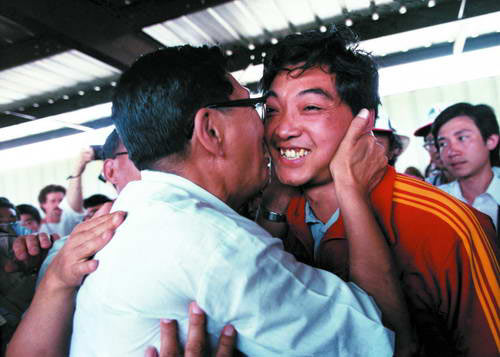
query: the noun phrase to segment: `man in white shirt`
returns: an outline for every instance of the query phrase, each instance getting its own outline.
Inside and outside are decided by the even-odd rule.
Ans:
[[[438,187],[470,205],[492,218],[498,234],[499,224],[498,220],[500,200],[499,126],[496,117],[492,108],[486,105],[474,105],[467,103],[458,103],[449,107],[439,114],[434,123],[432,129],[444,166],[458,180]]]
[[[87,277],[78,294],[71,348],[71,356],[93,356],[102,355],[141,356],[147,345],[159,346],[159,319],[166,317],[179,321],[181,341],[185,341],[187,321],[186,307],[194,299],[207,314],[207,329],[212,340],[226,323],[232,323],[238,332],[238,349],[250,356],[322,356],[333,355],[366,356],[393,356],[393,335],[380,323],[380,315],[371,298],[354,284],[344,282],[334,275],[299,263],[283,250],[282,243],[254,223],[242,217],[234,210],[262,188],[268,176],[263,137],[264,128],[254,106],[263,102],[264,98],[250,99],[248,92],[226,71],[224,58],[218,48],[181,46],[162,50],[142,57],[120,79],[113,102],[113,118],[131,159],[141,171],[142,180],[127,184],[112,209],[127,211],[127,219],[118,229],[114,238],[96,257],[99,261],[99,270]]]
[[[40,191],[39,198],[40,207],[44,211],[45,215],[39,230],[41,232],[49,234],[56,234],[60,236],[64,236],[69,235],[75,226],[83,220],[84,214],[83,208],[72,204],[72,200],[68,196],[65,200],[66,190],[63,186],[57,185],[47,185]]]

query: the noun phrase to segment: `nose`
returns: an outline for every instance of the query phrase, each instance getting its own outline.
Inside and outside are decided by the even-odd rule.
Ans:
[[[456,155],[460,153],[460,143],[459,143],[455,140],[450,140],[446,148],[446,155],[451,156],[452,156]]]
[[[273,126],[273,131],[272,133],[274,138],[283,141],[291,139],[300,136],[301,130],[296,117],[292,112],[288,111],[284,111],[272,118]]]

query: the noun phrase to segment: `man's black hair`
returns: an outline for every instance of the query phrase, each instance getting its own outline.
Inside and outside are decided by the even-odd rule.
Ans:
[[[219,48],[205,46],[197,48],[186,45],[163,49],[146,55],[138,59],[121,77],[117,85],[113,100],[113,118],[119,135],[128,151],[130,158],[139,170],[151,168],[158,159],[175,154],[182,158],[187,152],[188,144],[192,136],[194,124],[194,117],[197,111],[206,105],[214,102],[227,100],[234,89],[227,76],[226,60]]]
[[[461,102],[450,106],[440,113],[435,120],[432,127],[432,133],[434,137],[436,145],[439,149],[437,140],[440,128],[449,121],[459,116],[467,116],[473,121],[480,132],[484,142],[492,135],[500,135],[498,122],[493,109],[489,106],[484,104],[474,105],[469,103]],[[494,150],[490,150],[490,162],[491,166],[500,166],[500,161],[499,152],[500,146],[498,143]]]
[[[0,197],[0,208],[7,208],[14,209],[15,211],[15,206],[5,197]]]
[[[263,92],[268,91],[276,75],[281,71],[290,71],[290,68],[302,70],[296,76],[308,69],[320,66],[335,76],[336,89],[342,101],[349,106],[353,114],[357,114],[362,108],[373,109],[376,114],[380,100],[378,89],[378,69],[376,64],[369,54],[357,48],[358,38],[351,30],[345,27],[332,26],[329,30],[323,33],[318,30],[309,31],[301,34],[293,34],[286,37],[271,49],[264,62],[264,73],[260,85]]]
[[[27,204],[21,204],[16,206],[16,210],[17,210],[19,216],[23,214],[25,214],[30,215],[39,225],[41,222],[41,217],[39,212],[38,209],[31,205]]]
[[[116,153],[121,141],[115,128],[108,136],[103,146],[103,153],[104,159],[108,159],[113,158]]]
[[[101,205],[108,202],[113,202],[110,198],[105,195],[101,194],[94,194],[83,200],[83,207],[86,209],[100,205]]]

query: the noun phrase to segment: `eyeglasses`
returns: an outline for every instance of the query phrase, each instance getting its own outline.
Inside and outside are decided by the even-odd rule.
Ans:
[[[257,106],[262,105],[265,103],[267,96],[261,96],[263,97],[254,98],[250,98],[234,100],[229,101],[210,104],[205,105],[205,108],[214,109],[220,108],[241,107],[252,107],[257,108]]]
[[[435,141],[433,140],[429,140],[431,141],[426,141],[423,146],[428,152],[437,152],[438,150],[435,144]]]
[[[124,155],[128,155],[128,152],[117,152],[107,159],[116,159],[117,156]],[[101,182],[105,183],[107,182],[105,177],[104,176],[102,172],[101,172],[98,177],[98,178]]]
[[[124,155],[128,155],[128,152],[119,152],[114,154],[109,158],[112,159],[116,159],[117,156]]]

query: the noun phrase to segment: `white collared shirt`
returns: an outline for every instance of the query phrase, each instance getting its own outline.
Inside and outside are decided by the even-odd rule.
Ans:
[[[500,167],[492,167],[493,177],[486,191],[480,195],[476,197],[472,205],[474,208],[491,217],[498,232],[498,207],[500,204]],[[443,185],[437,187],[441,189],[464,202],[467,202],[463,196],[458,181],[453,181],[453,182]]]
[[[183,344],[187,334],[188,304],[195,300],[207,314],[207,329],[213,346],[224,324],[231,323],[237,331],[237,349],[250,356],[392,356],[394,334],[381,324],[379,311],[371,298],[353,283],[346,283],[333,274],[298,263],[293,256],[284,251],[281,240],[273,238],[255,223],[241,216],[219,199],[195,184],[179,176],[159,172],[142,171],[142,180],[129,183],[115,203],[113,210],[123,210],[128,212],[125,222],[119,227],[110,243],[96,255],[99,265],[98,270],[88,276],[78,292],[70,356],[142,356],[148,345],[160,346],[160,318],[177,319],[180,329],[180,339]]]

